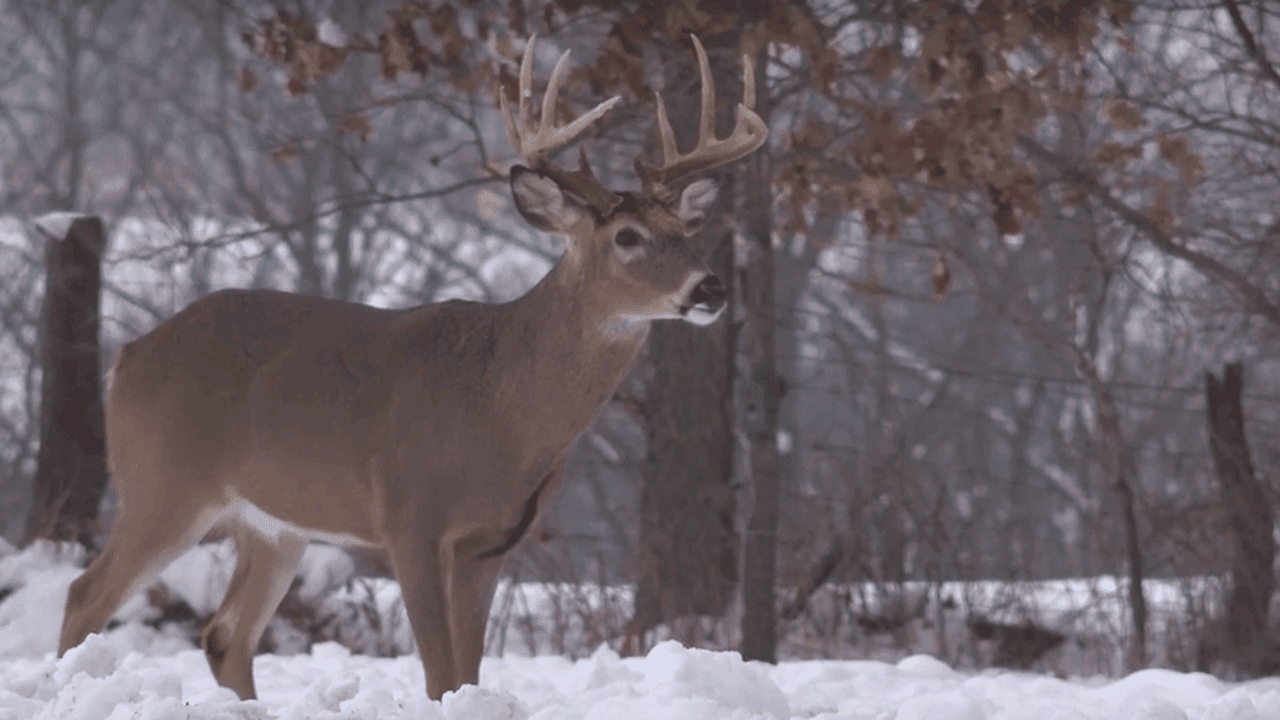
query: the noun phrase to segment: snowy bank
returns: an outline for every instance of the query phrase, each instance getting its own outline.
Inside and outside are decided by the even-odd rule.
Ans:
[[[1117,681],[1070,681],[1009,672],[961,673],[928,656],[913,656],[893,665],[874,661],[801,661],[772,666],[743,662],[736,653],[687,649],[672,641],[657,645],[645,658],[622,658],[607,648],[575,663],[560,657],[484,658],[480,687],[467,686],[438,703],[426,700],[421,665],[415,657],[375,658],[353,655],[334,642],[315,646],[310,654],[287,657],[259,655],[254,666],[261,699],[241,703],[230,691],[216,686],[198,649],[172,651],[160,633],[132,623],[103,636],[95,635],[57,662],[50,656],[0,661],[0,719],[115,720],[130,718],[332,720],[415,718],[437,720],[769,720],[808,718],[816,720],[989,720],[1019,718],[1163,720],[1261,720],[1280,717],[1280,679],[1237,684],[1220,682],[1207,675],[1148,669]]]
[[[484,658],[479,687],[467,686],[437,702],[427,701],[422,666],[416,656],[381,658],[355,654],[336,642],[318,643],[309,652],[288,656],[265,654],[254,659],[259,700],[243,702],[214,682],[203,655],[174,624],[157,629],[141,623],[149,610],[136,600],[118,616],[133,618],[55,659],[53,654],[67,589],[82,559],[75,547],[36,544],[23,551],[0,551],[0,720],[253,719],[309,720],[423,718],[430,720],[696,720],[1003,720],[1016,718],[1090,720],[1280,720],[1280,678],[1230,684],[1205,674],[1150,669],[1116,680],[1099,678],[1066,680],[1035,674],[1003,671],[961,672],[930,656],[914,655],[893,663],[869,660],[819,660],[784,662],[776,666],[743,661],[737,653],[688,649],[673,641],[658,644],[645,658],[622,658],[605,646],[577,661],[558,656]],[[194,606],[208,607],[225,582],[217,578],[228,560],[216,544],[201,551],[207,554],[167,570]],[[307,594],[318,593],[348,571],[343,561],[320,550],[309,565]]]

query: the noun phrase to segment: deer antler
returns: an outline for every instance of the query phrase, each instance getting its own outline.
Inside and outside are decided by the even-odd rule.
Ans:
[[[768,126],[754,110],[755,98],[754,67],[750,56],[744,55],[743,103],[738,103],[735,128],[726,139],[715,138],[715,90],[706,52],[696,35],[690,34],[700,63],[701,111],[697,144],[693,150],[684,154],[679,153],[661,94],[655,91],[658,129],[663,149],[662,165],[656,168],[637,156],[635,166],[646,193],[656,198],[671,198],[674,193],[670,186],[674,181],[694,173],[731,162],[750,154],[764,143],[768,135]]]
[[[557,63],[550,77],[543,97],[540,117],[536,127],[532,116],[532,89],[533,55],[537,37],[535,33],[527,42],[520,69],[519,82],[518,116],[512,117],[504,87],[500,92],[500,106],[509,140],[523,162],[529,167],[550,177],[563,187],[578,196],[603,216],[608,215],[622,199],[600,183],[588,164],[585,148],[581,150],[578,170],[572,171],[550,162],[551,154],[568,144],[621,100],[621,96],[614,96],[566,125],[557,127],[554,118],[559,89],[570,53],[567,49]]]

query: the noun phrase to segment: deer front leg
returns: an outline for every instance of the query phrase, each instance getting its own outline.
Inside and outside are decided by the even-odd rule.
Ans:
[[[469,543],[460,543],[454,546],[453,570],[449,599],[451,632],[458,684],[478,684],[480,663],[483,655],[487,625],[498,576],[505,558],[501,555],[489,557],[478,556],[475,552],[464,554]]]
[[[506,556],[529,532],[536,522],[550,489],[557,485],[564,472],[565,462],[563,458],[543,478],[525,502],[519,518],[498,538],[487,532],[456,540],[447,547],[450,577],[449,592],[450,624],[452,632],[455,666],[460,684],[478,684],[479,669],[483,653],[488,620],[499,574]]]
[[[418,518],[412,526],[405,527],[388,543],[387,547],[396,577],[401,586],[402,596],[425,671],[427,692],[430,699],[439,700],[443,694],[460,686],[455,668],[453,645],[448,618],[448,609],[439,528],[423,518]]]

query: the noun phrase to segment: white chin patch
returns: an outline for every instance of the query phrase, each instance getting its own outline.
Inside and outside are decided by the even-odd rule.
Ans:
[[[682,309],[683,319],[693,324],[700,326],[705,326],[714,322],[719,316],[723,310],[723,305],[721,308],[714,310],[707,309],[701,305],[695,305],[686,310]]]

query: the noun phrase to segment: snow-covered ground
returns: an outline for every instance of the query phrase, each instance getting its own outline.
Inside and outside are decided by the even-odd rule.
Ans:
[[[485,658],[479,687],[466,687],[436,703],[425,699],[422,667],[416,657],[382,658],[354,655],[338,643],[317,644],[309,653],[290,656],[260,655],[254,665],[260,700],[243,702],[214,683],[203,656],[184,636],[131,621],[90,639],[58,661],[52,656],[67,586],[75,576],[74,555],[38,545],[20,553],[0,551],[0,586],[11,590],[0,603],[0,720],[35,718],[86,720],[244,718],[316,719],[411,718],[462,720],[747,720],[757,718],[808,718],[824,720],[1091,720],[1229,720],[1280,719],[1280,678],[1230,684],[1206,675],[1147,669],[1120,679],[1062,679],[1007,671],[960,672],[929,656],[914,655],[893,663],[874,661],[791,661],[774,666],[743,662],[736,653],[687,649],[672,641],[659,644],[644,658],[621,658],[607,647],[576,661],[554,656]]]

